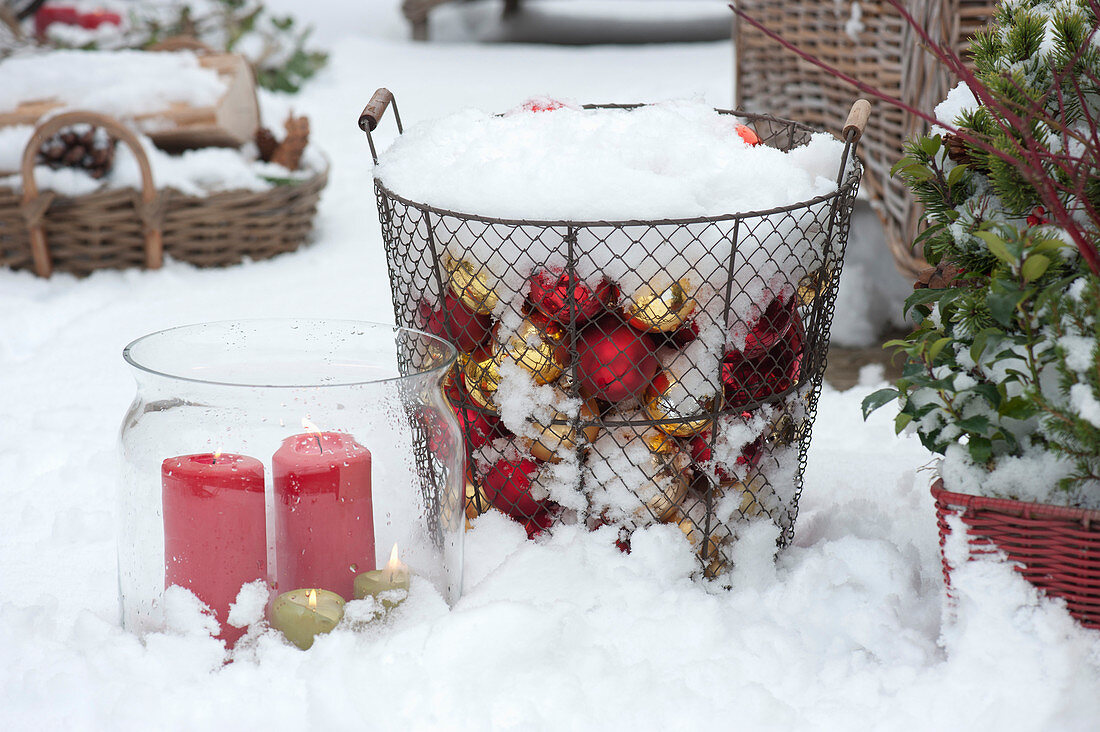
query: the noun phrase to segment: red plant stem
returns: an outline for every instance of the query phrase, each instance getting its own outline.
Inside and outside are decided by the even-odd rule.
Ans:
[[[969,144],[1017,168],[1023,178],[1034,187],[1052,219],[1068,233],[1092,273],[1100,275],[1100,255],[1077,221],[1063,203],[1058,190],[1072,194],[1082,205],[1096,228],[1100,229],[1100,216],[1084,194],[1085,177],[1080,170],[1085,161],[1067,156],[1064,162],[1044,148],[1035,138],[1028,122],[1041,121],[1068,134],[1065,126],[1050,118],[1043,109],[1023,108],[1027,120],[993,95],[953,50],[935,41],[901,4],[900,0],[887,0],[917,35],[926,48],[951,72],[966,84],[981,104],[994,112],[991,116],[1011,145],[1015,156],[992,145],[983,139],[906,103],[846,74],[793,44],[734,5],[729,6],[739,18],[802,59],[870,96],[934,125],[940,126]],[[1044,160],[1049,161],[1074,184],[1070,187],[1060,186],[1043,165]],[[1084,50],[1091,42],[1092,34],[1067,67],[1067,72],[1073,69]],[[1055,73],[1061,109],[1061,84],[1064,77]],[[1100,15],[1100,8],[1095,0],[1090,1],[1094,14]]]

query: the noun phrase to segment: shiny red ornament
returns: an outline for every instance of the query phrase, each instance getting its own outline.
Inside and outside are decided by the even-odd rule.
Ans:
[[[747,126],[742,124],[737,124],[735,128],[736,133],[740,136],[745,143],[752,146],[763,144],[756,132]]]
[[[1040,206],[1036,206],[1030,215],[1026,219],[1027,225],[1033,227],[1049,223],[1049,220],[1046,216],[1046,211],[1044,207]]]
[[[693,437],[690,441],[688,447],[692,459],[697,465],[704,466],[710,465],[713,459],[712,453],[709,443],[709,433],[702,433]],[[762,436],[744,446],[735,461],[736,465],[753,467],[758,463],[763,451],[763,438]],[[725,463],[717,463],[713,465],[715,476],[723,483],[732,482],[737,478],[727,470]],[[747,419],[752,417],[751,413],[746,412],[741,415]]]
[[[746,358],[754,359],[761,356],[778,342],[786,338],[795,326],[795,321],[798,317],[797,310],[797,305],[793,297],[785,303],[777,298],[771,302],[754,324],[747,335],[742,352]]]
[[[748,357],[741,351],[730,351],[724,356],[721,368],[721,375],[725,388],[727,408],[738,408],[755,401],[764,401],[791,388],[799,378],[804,348],[804,331],[799,317],[795,314],[794,325],[783,338],[756,357]]]
[[[515,460],[502,460],[496,462],[483,477],[482,484],[485,495],[494,507],[518,521],[525,523],[529,520],[537,518],[549,510],[550,502],[533,499],[530,492],[533,474],[537,473],[538,465],[534,461],[525,459]]]
[[[683,348],[698,339],[699,332],[699,327],[697,322],[693,320],[670,335],[673,342],[677,347]]]
[[[524,527],[527,533],[529,539],[533,539],[543,533],[553,523],[554,515],[551,510],[544,510],[533,517],[524,522]]]
[[[118,13],[102,10],[96,10],[80,15],[79,24],[86,29],[95,29],[104,23],[117,26],[121,25],[122,18]]]
[[[104,23],[119,26],[123,23],[121,17],[118,13],[102,10],[83,12],[72,6],[62,6],[50,4],[42,7],[35,13],[35,32],[38,37],[44,37],[48,28],[56,22],[63,25],[78,26],[87,29],[95,29]]]
[[[640,396],[652,381],[658,369],[655,340],[648,334],[640,332],[630,327],[616,316],[606,316],[591,324],[581,333],[577,343],[578,358],[577,365],[577,382],[585,393],[610,402],[618,402]]]
[[[535,113],[542,112],[551,111],[564,108],[566,105],[559,101],[550,98],[542,97],[538,97],[526,100],[521,106],[522,111]]]
[[[575,323],[581,324],[596,316],[612,303],[616,294],[614,285],[606,279],[602,280],[594,290],[578,279],[571,279],[567,271],[556,269],[542,269],[531,278],[529,295],[531,304],[548,318],[562,324],[569,324],[571,315],[570,311],[571,307],[575,308]]]
[[[418,314],[422,329],[455,345],[462,352],[472,352],[488,340],[493,324],[491,316],[473,312],[449,289],[444,297],[444,302],[442,308],[433,308],[428,302],[422,301],[418,309]]]
[[[458,379],[453,379],[445,391],[449,401],[462,429],[466,446],[470,449],[476,449],[499,437],[503,437],[509,434],[497,416],[482,411],[476,408],[471,397],[463,391],[457,383]],[[430,444],[434,452],[437,447]]]

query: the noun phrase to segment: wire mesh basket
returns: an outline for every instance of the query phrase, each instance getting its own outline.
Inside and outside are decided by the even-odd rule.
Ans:
[[[617,527],[624,550],[634,529],[656,523],[676,523],[694,547],[705,575],[718,576],[730,566],[730,550],[740,531],[751,520],[770,520],[778,527],[780,548],[791,541],[821,383],[852,205],[863,172],[853,152],[866,123],[870,105],[860,99],[848,119],[835,192],[775,209],[685,219],[592,221],[502,219],[447,210],[400,196],[375,177],[375,188],[397,324],[441,334],[459,347],[459,360],[446,391],[466,437],[468,518],[494,508],[525,524],[530,536],[564,523]],[[760,143],[785,151],[810,141],[814,128],[765,115],[737,113]],[[400,134],[404,130],[391,92],[380,88],[359,117],[376,164],[379,158],[371,134],[390,105]],[[514,417],[517,402],[544,400],[521,421]],[[643,105],[585,105],[585,109],[633,110]],[[614,251],[631,251],[633,267],[614,257]],[[421,436],[425,447],[434,438],[429,425]],[[420,447],[421,470],[433,470]]]

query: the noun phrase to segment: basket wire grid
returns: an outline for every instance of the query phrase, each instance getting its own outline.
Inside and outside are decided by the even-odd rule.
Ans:
[[[442,330],[464,352],[446,391],[466,436],[468,483],[466,513],[471,518],[493,507],[526,524],[531,536],[561,521],[584,521],[591,529],[610,522],[618,526],[625,547],[632,529],[657,522],[678,524],[695,548],[704,574],[715,577],[730,566],[730,548],[744,522],[767,517],[779,527],[779,547],[791,541],[822,378],[851,211],[862,170],[853,152],[866,121],[866,101],[854,105],[834,192],[810,200],[769,210],[682,219],[614,221],[523,220],[495,218],[447,210],[403,198],[375,178],[375,189],[397,323],[409,327]],[[612,283],[604,294],[577,289],[581,271],[599,270],[591,252],[602,245],[641,247],[648,261],[668,242],[728,242],[730,257],[702,257],[692,265],[689,277],[723,279],[697,311],[717,313],[716,321],[746,333],[745,346],[720,353],[718,393],[694,399],[695,410],[672,409],[654,393],[654,374],[644,373],[647,389],[617,402],[611,396],[634,372],[629,369],[604,381],[600,392],[582,367],[590,341],[625,327],[649,349],[679,355],[692,338],[691,316],[662,331],[627,325],[629,301]],[[540,469],[564,456],[578,465],[582,510],[565,510],[548,500],[532,500],[532,494],[490,488],[486,472],[495,470],[482,448],[493,439],[515,441],[500,419],[492,390],[501,384],[498,369],[507,358],[530,365],[536,383],[553,383],[563,394],[586,405],[573,414],[544,420],[517,442]],[[494,291],[470,289],[488,269],[471,251],[501,251],[500,243],[512,244],[503,251],[554,253],[544,261],[497,262],[525,281],[548,271],[567,285],[556,321],[526,301],[507,314],[523,320],[527,346],[495,336],[470,311],[491,311]],[[817,129],[766,115],[735,113],[753,128],[762,143],[785,151],[805,143]],[[399,134],[404,131],[391,93],[380,88],[359,118],[376,163],[377,153],[371,135],[388,106],[393,106]],[[638,509],[626,515],[611,516],[593,495],[624,488],[636,496]],[[756,318],[747,318],[733,306],[747,285],[774,298],[749,308]],[[626,455],[644,475],[641,487],[601,467],[620,465]],[[416,452],[420,471],[432,473],[427,447],[435,431],[426,426]],[[764,260],[744,254],[767,240],[775,245]],[[721,454],[719,444],[727,430],[741,435],[731,449]],[[635,353],[618,341],[611,357],[633,359]],[[633,109],[643,105],[585,105],[586,109]],[[716,364],[688,362],[688,368],[715,368]],[[662,262],[652,261],[660,279]],[[410,364],[423,357],[409,353]]]

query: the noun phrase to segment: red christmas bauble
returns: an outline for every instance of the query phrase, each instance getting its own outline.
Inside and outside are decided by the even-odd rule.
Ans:
[[[784,392],[793,386],[799,378],[804,346],[803,329],[801,321],[795,312],[794,324],[785,336],[770,348],[754,358],[746,356],[743,352],[734,350],[724,356],[721,368],[721,376],[725,387],[727,408],[739,408],[751,402],[765,400],[774,395]]]
[[[538,465],[532,460],[523,459],[511,461],[502,459],[496,462],[485,475],[482,481],[483,490],[494,507],[520,522],[525,522],[538,516],[549,509],[548,501],[535,500],[530,493],[532,476],[538,469]]]
[[[536,113],[550,111],[563,108],[567,105],[557,100],[546,97],[537,97],[526,100],[519,108],[524,111]]]
[[[422,301],[418,309],[418,314],[422,329],[454,344],[460,351],[470,352],[486,342],[492,329],[493,323],[491,316],[473,312],[449,289],[444,297],[444,302],[442,308],[433,308],[427,301]]]
[[[710,464],[713,458],[711,449],[708,443],[709,439],[709,433],[703,433],[693,437],[689,443],[690,456],[697,465],[706,466]],[[755,466],[759,461],[762,454],[763,437],[758,437],[757,439],[745,445],[735,461],[736,465]],[[735,481],[736,477],[727,470],[725,464],[719,463],[714,465],[715,476],[723,483]],[[742,413],[742,417],[751,418],[751,413]]]
[[[794,320],[798,317],[794,298],[789,299],[785,305],[778,297],[770,303],[750,330],[747,336],[742,352],[746,358],[758,358],[773,347],[778,342],[786,337],[794,327]]]
[[[639,396],[647,387],[655,376],[659,365],[655,352],[655,342],[651,336],[631,328],[616,316],[607,316],[590,325],[580,335],[577,345],[578,354],[577,377],[580,387],[593,396],[611,402],[618,402]]]
[[[736,133],[740,136],[745,143],[751,146],[762,144],[762,142],[754,130],[742,124],[738,124],[735,128]]]
[[[529,539],[532,539],[539,535],[545,530],[549,528],[552,523],[554,518],[553,511],[549,510],[543,510],[523,523]]]
[[[693,320],[671,334],[671,338],[674,344],[679,348],[683,348],[698,339],[699,331],[699,327],[697,322]]]
[[[473,406],[473,399],[459,387],[455,378],[447,387],[446,394],[454,412],[461,426],[467,447],[471,449],[477,449],[492,440],[507,435],[507,431],[497,416],[482,411]]]
[[[570,307],[575,308],[576,323],[580,324],[587,321],[601,312],[615,299],[615,287],[607,280],[602,280],[594,290],[582,281],[571,279],[568,272],[558,269],[543,269],[536,273],[530,280],[530,300],[533,306],[550,319],[563,324],[570,324]]]
[[[81,15],[79,21],[80,26],[86,29],[95,29],[105,23],[117,26],[121,25],[121,17],[118,13],[101,10],[96,10]]]

